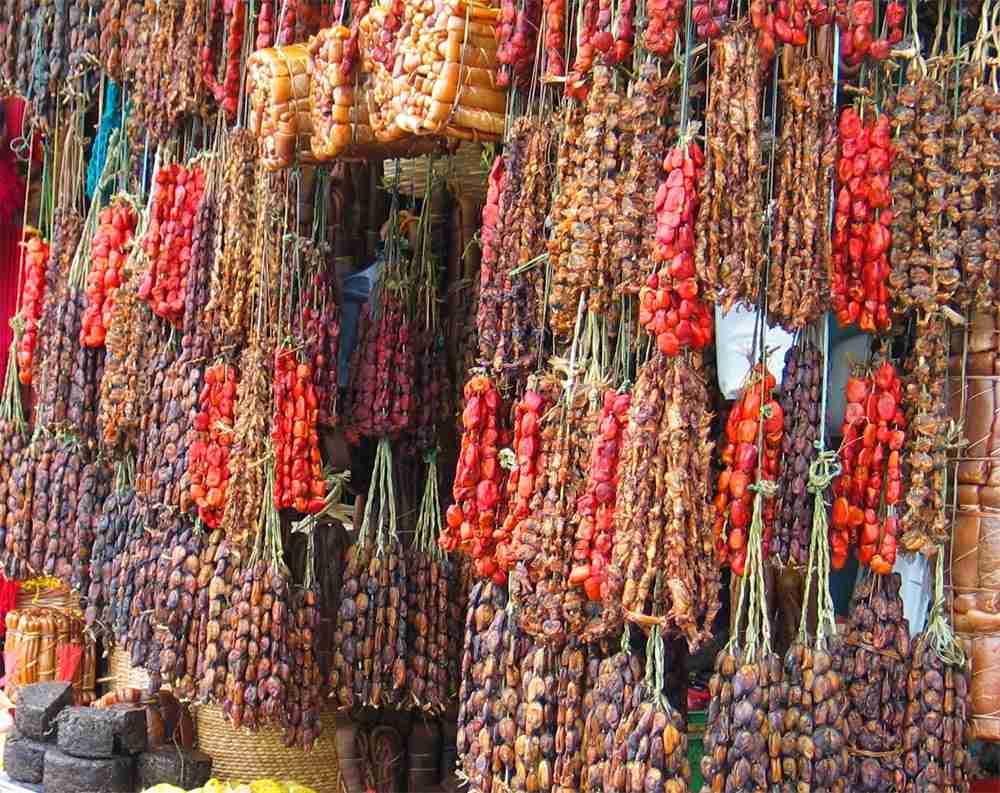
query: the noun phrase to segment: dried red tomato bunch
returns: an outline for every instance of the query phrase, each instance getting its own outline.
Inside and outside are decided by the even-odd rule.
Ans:
[[[279,509],[294,509],[302,513],[318,513],[325,507],[326,484],[323,476],[318,430],[319,398],[313,379],[313,367],[309,362],[299,360],[291,350],[283,348],[276,352],[274,366],[274,411],[271,434],[275,457],[274,504]]]
[[[518,10],[513,0],[503,0],[497,34],[497,61],[501,67],[497,74],[497,86],[507,87],[512,84],[522,88],[527,87],[531,76],[536,48],[537,34],[540,25],[542,9],[541,0],[524,0]]]
[[[514,427],[513,450],[516,456],[516,464],[508,476],[505,487],[506,502],[506,513],[497,539],[496,556],[498,566],[505,571],[510,570],[516,561],[514,548],[511,543],[518,524],[532,514],[531,503],[543,465],[542,432],[542,417],[553,402],[542,393],[529,387],[514,407]]]
[[[729,0],[695,0],[692,6],[692,20],[695,26],[696,35],[703,40],[716,38],[720,36],[730,20],[729,13]]]
[[[24,385],[32,385],[37,340],[38,324],[41,318],[46,287],[46,276],[50,250],[49,245],[36,235],[21,243],[24,250],[23,257],[24,280],[21,290],[19,315],[24,321],[24,329],[18,341],[17,356],[19,381]]]
[[[892,197],[889,189],[891,164],[895,155],[888,116],[871,114],[865,122],[853,107],[847,107],[840,116],[839,126],[841,152],[837,167],[838,189],[834,221],[831,283],[833,308],[842,326],[857,324],[867,332],[886,331],[891,327],[888,287],[890,268],[889,254],[892,240]]]
[[[117,199],[113,204],[101,210],[98,219],[99,224],[90,245],[91,267],[86,280],[87,305],[81,323],[80,344],[85,347],[99,348],[104,346],[118,289],[124,279],[123,271],[127,255],[127,249],[131,242],[138,218],[134,208],[124,199]]]
[[[500,423],[503,407],[501,396],[492,381],[483,375],[474,375],[464,388],[466,403],[462,416],[464,430],[453,488],[454,503],[446,511],[446,526],[440,537],[440,544],[446,551],[460,549],[472,556],[476,575],[483,578],[492,578],[499,583],[506,582],[506,573],[497,562],[495,530],[502,525],[501,483],[503,477],[498,453],[504,441]]]
[[[544,4],[545,16],[545,28],[544,45],[546,53],[546,76],[553,77],[560,77],[565,75],[565,62],[563,54],[565,31],[565,0],[545,0]]]
[[[841,31],[840,44],[840,52],[842,61],[849,66],[859,65],[866,56],[877,61],[884,60],[889,57],[892,46],[900,42],[903,37],[903,24],[906,14],[906,8],[902,3],[894,0],[885,7],[881,22],[885,31],[885,37],[876,38],[873,32],[876,19],[875,0],[836,0],[835,20]]]
[[[152,201],[149,226],[143,238],[143,247],[151,263],[140,285],[139,297],[150,305],[154,313],[179,328],[184,312],[186,288],[190,266],[194,222],[205,187],[205,172],[199,167],[188,168],[176,163],[160,169],[156,176],[156,188]]]
[[[191,484],[191,496],[197,506],[199,517],[209,529],[217,529],[221,524],[227,501],[227,487],[230,474],[228,466],[235,422],[235,407],[238,378],[236,368],[230,365],[216,364],[205,371],[205,383],[199,396],[200,411],[194,418],[195,438],[188,451],[188,472]]]
[[[828,7],[822,0],[755,0],[751,3],[750,12],[752,25],[758,34],[758,47],[765,59],[770,60],[774,55],[778,43],[802,47],[808,43],[808,27],[818,28],[830,23],[832,16]]]
[[[711,342],[713,335],[713,310],[701,297],[694,264],[694,224],[699,205],[698,186],[703,174],[704,156],[697,142],[671,149],[664,162],[665,179],[659,186],[655,201],[657,220],[655,257],[662,265],[660,270],[649,277],[646,284],[640,291],[639,321],[648,333],[656,337],[658,349],[666,355],[675,355],[683,348],[702,349]]]
[[[604,595],[602,591],[611,557],[614,535],[614,518],[619,479],[619,462],[624,442],[624,437],[632,395],[609,389],[604,394],[597,434],[594,438],[584,494],[576,501],[576,510],[579,520],[573,554],[573,567],[570,574],[570,584],[583,587],[589,601],[600,601]]]
[[[683,24],[685,11],[685,0],[649,0],[646,5],[647,22],[642,45],[652,54],[661,57],[668,57],[672,56],[676,40],[679,35]]]
[[[726,441],[722,450],[722,461],[725,466],[718,479],[715,500],[717,512],[715,531],[717,556],[721,563],[728,562],[734,574],[743,575],[745,569],[749,529],[753,514],[754,492],[750,488],[763,480],[776,481],[780,473],[785,414],[775,396],[776,381],[773,375],[760,365],[751,375],[742,395],[733,405],[726,423]],[[772,497],[763,501],[763,557],[767,559],[776,511],[776,499]],[[763,450],[758,449],[759,440],[763,442]]]
[[[902,385],[892,364],[885,360],[870,376],[849,378],[845,389],[846,403],[841,446],[839,453],[842,472],[833,482],[834,501],[831,518],[831,565],[837,570],[845,564],[849,545],[856,545],[858,560],[880,574],[891,572],[896,556],[898,524],[894,506],[900,502],[902,488],[901,451],[905,443],[905,417],[901,407]]]

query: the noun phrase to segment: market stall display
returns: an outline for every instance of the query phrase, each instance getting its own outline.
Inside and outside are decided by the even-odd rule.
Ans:
[[[475,793],[754,791],[969,789],[969,736],[996,738],[993,450],[997,250],[995,237],[998,17],[988,5],[882,1],[721,4],[715,1],[409,0],[162,0],[2,0],[19,22],[0,21],[0,87],[24,94],[33,114],[11,153],[42,152],[39,168],[28,163],[13,352],[0,403],[0,566],[23,592],[58,583],[67,603],[15,604],[5,613],[7,686],[71,679],[84,700],[105,654],[115,683],[97,702],[145,712],[150,753],[104,728],[117,716],[71,711],[54,751],[13,740],[19,764],[61,789],[102,772],[110,790],[133,776],[192,789],[207,780],[194,729],[219,778],[266,780],[282,771],[317,790],[432,790],[464,783]],[[899,573],[905,553],[935,562],[933,603],[928,624],[911,640]],[[688,741],[687,684],[710,646],[704,741]],[[854,554],[863,567],[844,627],[835,625],[829,576]],[[845,366],[844,416],[827,419],[832,375]],[[852,361],[834,352],[843,332],[864,339]],[[747,332],[736,340],[724,315],[738,306]],[[772,355],[768,339],[787,330],[789,353]]]

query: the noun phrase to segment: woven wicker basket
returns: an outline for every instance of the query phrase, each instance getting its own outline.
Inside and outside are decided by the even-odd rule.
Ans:
[[[146,670],[131,665],[128,652],[123,647],[115,646],[111,651],[108,677],[101,681],[109,683],[107,690],[116,690],[126,688],[135,688],[145,691],[150,687],[150,677]]]
[[[434,172],[435,177],[444,181],[456,196],[465,196],[480,200],[485,197],[487,184],[488,167],[483,162],[483,150],[480,144],[470,142],[461,144],[453,154],[435,157]],[[424,193],[427,175],[428,157],[394,160],[386,160],[384,164],[384,183],[390,187],[394,185],[398,174],[398,185],[400,193],[421,197]]]
[[[284,747],[281,731],[267,726],[254,733],[244,729],[237,730],[226,720],[221,707],[212,705],[203,705],[196,708],[196,722],[199,748],[213,758],[213,777],[228,780],[250,781],[267,778],[295,782],[313,789],[319,793],[341,793],[339,768],[335,740],[337,722],[335,709],[324,710],[321,718],[322,732],[311,752]]]

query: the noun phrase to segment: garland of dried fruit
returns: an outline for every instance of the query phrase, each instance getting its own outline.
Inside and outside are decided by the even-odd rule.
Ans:
[[[848,731],[850,737],[848,783],[854,791],[885,791],[902,789],[904,784],[903,761],[900,753],[907,700],[907,677],[912,651],[909,629],[899,592],[901,583],[899,573],[885,575],[869,574],[856,586],[846,633],[841,664],[848,693]]]
[[[407,687],[413,700],[422,710],[434,713],[442,711],[446,707],[449,697],[448,665],[449,661],[448,628],[447,624],[451,568],[437,541],[442,527],[436,456],[432,451],[428,461],[425,486],[413,539],[407,553],[406,565],[407,577]]]
[[[836,458],[833,452],[824,452],[809,465],[808,488],[813,498],[804,602],[809,601],[814,576],[817,589],[817,621],[815,638],[811,641],[807,635],[808,609],[803,609],[798,634],[784,657],[784,680],[779,697],[784,709],[780,733],[772,734],[769,749],[778,746],[782,783],[793,786],[805,784],[818,791],[843,790],[848,771],[847,684],[842,666],[843,644],[837,633],[833,603],[829,588],[830,561],[824,493],[836,472]]]
[[[9,353],[2,397],[0,397],[0,448],[3,454],[0,464],[0,568],[7,569],[12,560],[8,539],[13,537],[13,526],[21,506],[19,497],[20,493],[13,474],[20,469],[29,444],[28,427],[21,398],[17,368],[17,350],[12,343]]]
[[[496,527],[504,525],[501,510],[501,486],[502,474],[498,452],[505,444],[506,432],[502,424],[503,401],[494,384],[484,375],[475,375],[467,383],[464,391],[466,403],[462,413],[463,432],[452,492],[454,502],[446,511],[446,526],[439,541],[445,552],[460,549],[472,557],[477,576],[484,578],[492,577],[498,584],[506,583],[506,572],[497,555]]]
[[[784,419],[782,442],[782,465],[776,481],[775,528],[769,548],[769,556],[781,564],[805,565],[808,560],[810,541],[814,528],[813,508],[809,501],[809,471],[818,453],[817,445],[820,433],[824,362],[815,340],[804,334],[787,353],[778,400]]]
[[[889,259],[893,238],[891,230],[894,214],[890,189],[890,169],[898,151],[892,142],[888,114],[867,114],[867,121],[851,106],[842,111],[838,125],[840,150],[837,168],[837,191],[832,239],[831,305],[842,327],[857,324],[861,329],[871,333],[888,331],[892,324],[888,302],[890,268]]]
[[[590,618],[584,607],[586,600],[573,576],[573,553],[582,516],[575,510],[579,501],[586,494],[588,469],[591,461],[591,441],[597,430],[603,384],[589,377],[581,381],[565,383],[562,395],[553,407],[551,423],[543,423],[542,432],[545,466],[536,482],[532,524],[522,522],[517,540],[518,562],[514,575],[517,585],[522,629],[532,637],[562,646],[571,636],[590,638],[592,632],[602,633],[608,629],[598,617],[596,625],[588,625]]]
[[[907,432],[901,455],[901,463],[905,479],[905,505],[899,516],[899,541],[905,550],[915,552],[934,544],[944,543],[950,538],[951,528],[947,515],[946,492],[948,454],[957,442],[958,429],[949,414],[947,393],[950,325],[941,311],[927,315],[918,310],[912,351],[904,361],[903,394]]]
[[[406,663],[408,647],[406,589],[407,585],[406,558],[398,537],[395,493],[390,442],[383,437],[379,441],[362,523],[357,539],[348,552],[333,643],[334,649],[329,685],[341,708],[394,706],[401,703],[406,689]]]
[[[680,356],[669,359],[654,355],[639,371],[632,393],[619,468],[619,478],[611,565],[609,569],[605,611],[623,609],[627,620],[653,621],[677,631],[694,647],[707,637],[719,608],[719,569],[712,554],[714,509],[708,494],[709,469],[714,443],[710,440],[712,415],[707,411],[708,395],[702,375]]]
[[[907,678],[907,706],[903,721],[903,770],[906,780],[903,792],[912,793],[933,783],[945,789],[964,790],[969,788],[970,756],[966,744],[970,711],[969,688],[969,669],[963,648],[953,632],[945,616],[943,546],[938,546],[935,594],[926,628],[913,640],[913,654]]]
[[[781,704],[782,660],[771,651],[769,619],[764,591],[763,502],[767,488],[760,486],[754,495],[753,514],[748,533],[746,570],[740,582],[738,607],[734,616],[730,641],[715,659],[715,671],[709,682],[710,698],[704,742],[705,749],[701,769],[707,785],[716,790],[757,791],[782,783],[781,775],[769,752],[772,740],[780,739],[782,711],[770,704]]]
[[[815,322],[828,310],[830,257],[830,239],[827,228],[831,200],[832,176],[836,153],[832,77],[828,67],[820,59],[800,57],[794,63],[784,81],[782,98],[784,110],[775,167],[776,199],[771,230],[767,304],[769,324],[780,324],[788,330],[801,329]]]
[[[759,67],[753,33],[749,25],[742,22],[711,44],[713,72],[705,122],[707,142],[704,172],[700,189],[701,203],[695,225],[695,268],[707,299],[723,306],[726,311],[739,301],[750,306],[756,305],[761,285],[764,263],[762,171],[758,130],[763,88],[762,71]]]

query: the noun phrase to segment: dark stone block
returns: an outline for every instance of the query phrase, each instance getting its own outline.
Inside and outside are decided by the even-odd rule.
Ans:
[[[22,735],[37,740],[55,740],[55,719],[64,708],[72,705],[73,693],[71,684],[66,682],[43,682],[25,686],[18,691],[15,713],[15,726]]]
[[[123,756],[106,759],[90,759],[74,757],[50,746],[45,756],[44,777],[45,793],[129,793],[133,788],[135,761],[133,757]]]
[[[16,781],[32,784],[40,784],[43,780],[44,763],[45,753],[52,745],[12,734],[5,742],[3,758],[4,770],[10,778]]]
[[[57,719],[58,731],[58,746],[64,753],[83,758],[109,758],[119,754],[135,754],[146,749],[146,715],[143,708],[127,706],[102,709],[87,707],[66,708]]]
[[[162,747],[155,750],[143,753],[138,756],[138,773],[139,789],[145,789],[160,784],[168,784],[186,790],[202,787],[211,777],[212,759],[207,754],[170,747]]]

